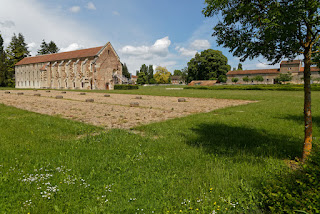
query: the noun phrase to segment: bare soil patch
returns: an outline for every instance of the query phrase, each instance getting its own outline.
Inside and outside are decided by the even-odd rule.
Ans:
[[[10,94],[3,91],[0,92],[0,103],[26,110],[49,115],[59,115],[64,118],[75,120],[107,128],[122,128],[127,129],[139,125],[162,121],[173,118],[180,117],[196,113],[209,112],[221,108],[251,103],[254,101],[220,99],[198,98],[185,98],[186,102],[178,102],[179,97],[149,96],[144,95],[137,98],[137,95],[115,94],[110,94],[110,97],[105,97],[103,93],[86,92],[84,96],[77,92],[68,91],[63,94],[63,99],[56,99],[57,96],[61,95],[61,91],[53,91],[47,92],[43,90],[39,90],[36,92],[29,90],[11,90]],[[130,103],[139,103],[138,107],[130,107]],[[95,102],[86,102],[87,99],[93,99]],[[33,96],[36,94],[40,94],[40,96]],[[24,93],[19,95],[17,93]]]

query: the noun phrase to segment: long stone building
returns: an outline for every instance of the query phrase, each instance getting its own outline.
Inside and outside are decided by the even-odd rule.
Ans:
[[[122,72],[122,65],[119,57],[110,42],[104,46],[67,52],[57,53],[24,58],[15,65],[15,78],[16,88],[41,88],[64,89],[102,89],[112,90],[115,84],[122,84],[123,79]]]
[[[295,84],[303,84],[304,68],[301,60],[294,60],[292,61],[282,61],[280,64],[280,68],[276,69],[270,69],[248,70],[241,70],[229,71],[227,74],[227,84],[234,84],[232,81],[233,78],[238,78],[237,84],[273,84],[277,83],[276,80],[280,73],[290,73],[293,77],[290,83]],[[320,82],[320,72],[319,74],[320,69],[316,67],[311,67],[311,82]],[[263,81],[259,82],[253,79],[257,76],[263,76]],[[246,77],[250,78],[248,83],[242,79]]]

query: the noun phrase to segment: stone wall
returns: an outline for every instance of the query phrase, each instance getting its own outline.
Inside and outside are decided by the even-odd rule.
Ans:
[[[116,75],[122,76],[122,66],[116,53],[109,42],[106,47],[102,49],[98,56],[94,57],[81,58],[39,63],[16,66],[15,76],[16,78],[16,88],[42,88],[65,89],[88,89],[86,90],[95,89],[113,89],[114,84],[122,84],[121,79],[117,78]]]

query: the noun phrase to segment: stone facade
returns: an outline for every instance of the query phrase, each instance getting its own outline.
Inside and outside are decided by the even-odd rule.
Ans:
[[[282,61],[279,69],[271,69],[249,70],[245,70],[229,71],[227,74],[227,84],[273,84],[277,83],[276,80],[280,73],[290,73],[293,78],[289,83],[296,84],[303,84],[304,69],[300,60],[295,60],[291,61]],[[320,77],[319,68],[315,67],[311,67],[311,81],[316,83],[320,83]],[[257,76],[263,76],[263,81],[259,82],[253,79]],[[239,78],[237,83],[232,82],[232,78]],[[249,81],[244,81],[242,78],[249,77]]]
[[[16,88],[41,88],[64,89],[93,89],[104,90],[102,89],[112,90],[115,84],[122,84],[122,66],[119,57],[109,42],[105,46],[74,51],[30,57],[25,58],[16,64],[15,69],[15,74]]]

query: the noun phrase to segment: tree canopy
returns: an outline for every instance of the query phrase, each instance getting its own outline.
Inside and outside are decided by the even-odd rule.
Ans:
[[[154,77],[157,83],[160,84],[166,84],[171,82],[170,78],[171,74],[167,69],[168,68],[164,67],[158,66],[156,69],[156,74],[155,72]]]
[[[182,71],[180,70],[174,70],[174,74],[172,75],[177,76],[182,76]]]
[[[196,53],[195,57],[191,59],[188,63],[188,82],[191,82],[193,80],[204,80],[219,79],[219,76],[225,76],[226,74],[231,68],[228,64],[228,58],[223,55],[221,51],[209,49],[203,51],[199,54],[200,53]]]
[[[0,33],[0,86],[2,87],[6,86],[7,73],[6,58],[6,54],[4,48],[2,35]]]
[[[45,40],[43,40],[40,46],[40,49],[38,51],[38,55],[48,54],[57,53],[59,52],[59,49],[56,44],[52,41],[51,41],[48,43],[45,42]]]
[[[289,72],[287,73],[280,73],[279,75],[275,80],[279,82],[283,82],[284,83],[292,80],[293,77],[291,73]]]
[[[15,83],[14,79],[15,65],[18,62],[24,58],[30,56],[30,52],[29,51],[23,35],[20,32],[17,37],[16,34],[14,34],[8,47],[7,48],[7,69],[6,86],[13,87]]]
[[[305,67],[304,72],[304,78],[305,100],[304,104],[305,122],[305,134],[303,158],[304,160],[310,152],[312,147],[312,128],[311,105],[311,94],[310,75],[311,57],[320,36],[320,21],[319,17],[320,7],[320,0],[285,0],[281,1],[275,0],[205,0],[206,6],[202,13],[207,17],[217,15],[222,16],[219,22],[214,28],[213,36],[217,36],[217,43],[225,48],[229,48],[233,55],[239,57],[241,61],[248,59],[252,59],[259,56],[262,56],[273,64],[279,62],[284,58],[293,59],[298,55],[303,54]]]
[[[122,75],[129,79],[130,79],[131,75],[128,70],[126,63],[122,64]]]

